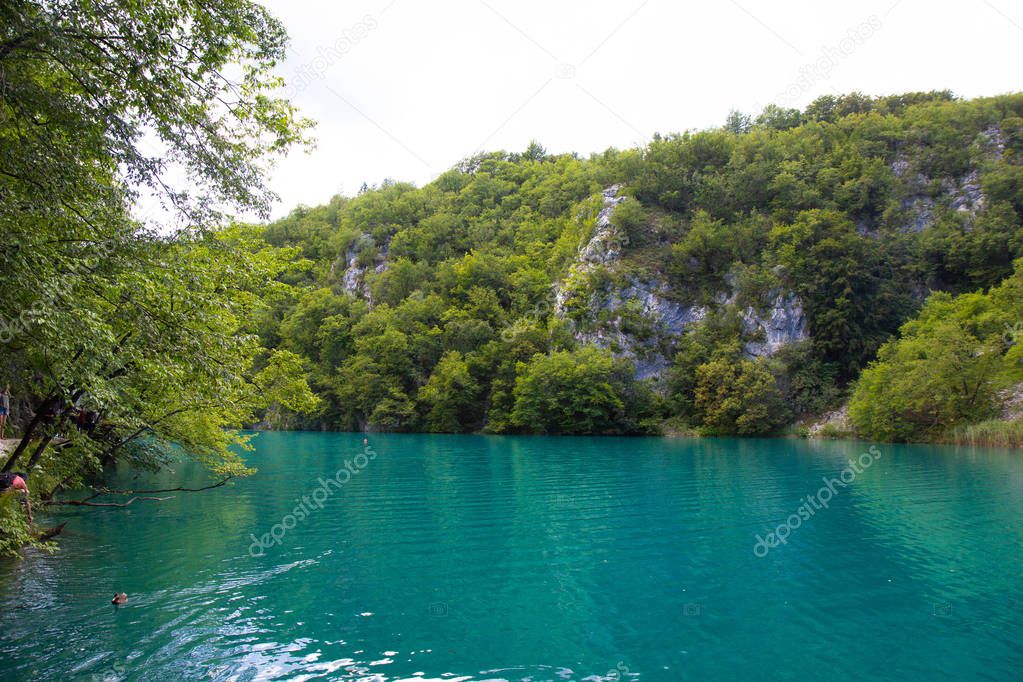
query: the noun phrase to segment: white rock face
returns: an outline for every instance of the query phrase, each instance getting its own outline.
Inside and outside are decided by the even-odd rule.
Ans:
[[[692,326],[705,318],[708,311],[705,307],[683,305],[667,297],[667,286],[659,281],[642,282],[634,278],[626,288],[614,291],[604,302],[591,307],[591,314],[595,320],[602,313],[612,313],[606,326],[591,332],[575,334],[579,342],[612,349],[618,356],[630,358],[636,365],[636,379],[657,378],[671,363],[659,350],[663,340],[679,336]],[[649,338],[642,340],[621,331],[621,318],[613,316],[614,312],[622,311],[633,300],[641,303],[639,313],[643,319],[651,323],[652,332]]]
[[[957,182],[947,181],[944,186],[946,191],[951,197],[953,209],[974,214],[983,209],[984,203],[980,176],[977,170],[973,170]]]
[[[353,296],[369,299],[369,289],[364,277],[370,268],[362,267],[357,264],[359,253],[358,242],[355,247],[349,249],[345,255],[347,267],[342,278],[342,287],[345,292]],[[379,255],[377,264],[373,267],[373,271],[379,274],[387,270],[388,265],[387,260],[388,244],[385,244]],[[368,235],[363,235],[363,239],[367,239],[372,243],[372,238]]]
[[[605,265],[617,261],[620,256],[622,247],[628,243],[627,237],[611,222],[611,217],[614,210],[618,205],[626,201],[626,197],[618,195],[621,189],[621,185],[612,185],[603,191],[604,205],[597,217],[595,223],[594,235],[582,249],[577,260],[579,266],[590,269],[595,265],[601,264]]]
[[[931,226],[934,221],[934,212],[937,204],[948,205],[954,210],[974,216],[984,209],[985,203],[979,170],[975,169],[960,177],[934,178],[918,173],[914,176],[910,176],[910,162],[905,157],[901,156],[892,163],[890,167],[895,176],[909,186],[910,196],[902,200],[902,208],[909,213],[909,220],[900,228],[905,232],[919,232]],[[984,149],[987,158],[997,160],[1002,158],[1005,148],[1005,139],[1000,129],[996,126],[991,126],[978,136],[977,145]],[[939,179],[944,196],[936,201],[929,193],[928,187],[933,179]]]
[[[701,306],[689,306],[683,305],[666,297],[666,286],[658,281],[645,286],[636,285],[635,289],[638,296],[642,298],[644,306],[644,313],[652,316],[659,322],[665,332],[672,335],[681,335],[692,326],[705,318],[708,312],[708,308]]]
[[[572,283],[581,280],[598,265],[610,266],[618,260],[621,250],[628,240],[612,222],[611,217],[615,208],[627,199],[620,195],[621,185],[612,185],[603,191],[603,206],[596,219],[593,236],[580,250],[570,268],[564,282],[554,284],[555,315],[563,316],[566,311],[565,306]]]
[[[360,268],[357,264],[357,255],[350,251],[346,255],[348,266],[342,278],[342,285],[345,292],[351,295],[359,297],[363,296],[365,292],[363,277],[365,273],[365,268]]]
[[[633,278],[631,285],[616,294],[615,308],[623,306],[630,300],[642,301],[642,315],[652,318],[660,329],[667,334],[680,335],[689,327],[705,318],[708,311],[705,307],[683,305],[667,297],[667,284],[656,280],[645,283]]]
[[[841,433],[852,433],[854,428],[849,417],[849,409],[847,404],[823,415],[815,422],[808,427],[808,437],[813,438],[817,438],[821,437],[825,429],[830,427],[830,430]]]
[[[807,321],[800,298],[794,294],[779,293],[775,299],[771,308],[763,315],[749,307],[741,316],[748,330],[752,332],[759,331],[764,338],[762,341],[746,343],[743,352],[752,357],[771,356],[786,345],[803,341],[809,338]]]
[[[668,283],[660,279],[642,280],[634,276],[626,286],[615,288],[608,292],[590,292],[585,316],[589,321],[608,320],[595,328],[577,332],[574,337],[580,343],[611,349],[618,357],[627,357],[635,363],[637,379],[658,378],[670,364],[670,358],[664,356],[664,349],[672,346],[675,340],[706,317],[709,311],[706,306],[681,304],[671,296]],[[555,315],[563,317],[567,314],[566,303],[574,287],[582,285],[588,273],[601,266],[613,271],[628,240],[611,220],[614,208],[629,199],[621,195],[621,186],[613,185],[603,191],[604,204],[595,221],[594,235],[581,249],[564,282],[554,285]],[[763,313],[750,308],[740,314],[749,333],[764,340],[747,343],[743,351],[750,357],[770,356],[788,344],[808,339],[807,321],[801,302],[795,294],[778,291],[771,307]],[[638,314],[649,330],[640,338],[623,330],[623,316]],[[715,305],[726,306],[735,304],[735,296],[721,293]]]
[[[998,394],[998,398],[1002,405],[1002,411],[1001,418],[1008,421],[1023,419],[1023,383],[1019,383],[1008,389],[1004,390]]]

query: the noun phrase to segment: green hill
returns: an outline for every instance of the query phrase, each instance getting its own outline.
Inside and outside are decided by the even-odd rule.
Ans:
[[[328,407],[313,421],[274,409],[266,416],[269,426],[440,431],[634,433],[669,428],[740,434],[767,433],[841,403],[864,367],[934,291],[956,294],[994,287],[1013,273],[1013,260],[1023,255],[1023,94],[961,102],[945,91],[876,98],[854,95],[820,98],[802,112],[771,107],[754,120],[735,114],[723,128],[656,137],[645,147],[590,156],[550,155],[536,142],[522,153],[491,152],[467,159],[422,188],[392,180],[314,208],[302,208],[265,227],[263,238],[272,245],[298,247],[302,259],[286,278],[296,289],[278,299],[257,326],[265,347],[294,351],[308,362],[312,385]]]

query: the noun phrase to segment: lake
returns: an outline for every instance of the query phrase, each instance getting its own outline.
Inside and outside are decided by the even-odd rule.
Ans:
[[[601,680],[1020,679],[1023,658],[1023,452],[787,440],[370,435],[367,450],[359,434],[268,433],[259,435],[250,460],[259,473],[218,489],[113,509],[59,508],[45,522],[69,521],[57,554],[0,563],[0,663],[3,680]],[[116,480],[123,487],[169,487],[210,482],[193,464],[168,474]],[[126,606],[110,605],[114,591],[129,593]]]

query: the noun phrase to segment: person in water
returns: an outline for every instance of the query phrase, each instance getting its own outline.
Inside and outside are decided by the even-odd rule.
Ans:
[[[19,472],[15,473],[9,472],[2,472],[0,475],[0,495],[10,489],[21,491],[24,495],[24,499],[26,507],[26,512],[29,523],[33,523],[32,515],[29,496],[29,490],[26,484],[27,474]]]
[[[119,593],[115,593],[111,603],[117,605],[124,605],[127,601],[127,595],[123,591]]]
[[[10,387],[8,384],[1,393],[0,391],[0,441],[5,437],[5,429],[7,420],[10,413]]]

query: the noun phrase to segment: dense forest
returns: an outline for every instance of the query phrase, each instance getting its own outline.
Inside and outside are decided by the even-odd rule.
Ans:
[[[946,91],[882,97],[823,96],[802,111],[769,107],[755,119],[734,111],[722,128],[656,137],[645,147],[590,156],[550,155],[535,141],[522,153],[489,152],[465,160],[422,188],[392,180],[255,229],[267,244],[299,254],[281,280],[290,288],[269,300],[255,330],[266,349],[300,356],[323,409],[309,417],[273,406],[263,422],[270,428],[417,430],[443,432],[771,434],[853,401],[846,430],[881,439],[947,439],[961,426],[999,418],[1016,396],[1010,389],[1023,379],[1014,330],[1023,319],[1013,260],[1023,256],[1023,95],[961,101]]]
[[[199,460],[223,481],[251,472],[243,457],[249,428],[575,434],[848,434],[884,439],[1023,444],[1020,339],[1023,332],[1023,94],[963,101],[946,92],[819,98],[803,111],[769,107],[755,118],[734,111],[721,128],[655,137],[644,147],[589,156],[551,155],[536,141],[519,153],[493,152],[467,158],[422,188],[392,180],[274,222],[238,224],[232,214],[267,215],[275,198],[265,181],[275,159],[308,141],[309,122],[280,94],[283,83],[274,71],[288,44],[283,26],[261,6],[237,0],[202,7],[161,0],[134,6],[106,0],[16,1],[0,6],[0,387],[12,387],[3,473],[25,473],[37,504],[108,504],[60,497],[59,492],[92,483],[95,497],[131,493],[101,488],[104,466],[163,469],[183,455]],[[0,494],[0,554],[40,539],[11,494]],[[139,214],[147,198],[170,222]]]

